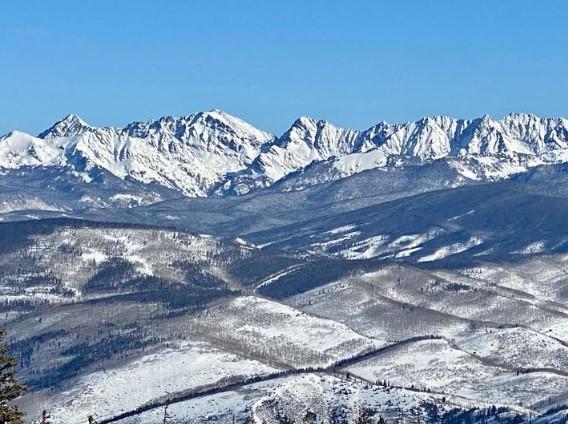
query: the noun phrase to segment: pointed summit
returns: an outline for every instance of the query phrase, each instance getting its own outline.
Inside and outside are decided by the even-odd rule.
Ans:
[[[246,121],[225,111],[217,108],[213,108],[207,112],[203,112],[196,114],[197,120],[201,119],[206,125],[215,127],[219,126],[231,131],[240,136],[243,137],[261,140],[264,142],[275,137],[271,134],[255,127]]]
[[[300,126],[315,125],[318,121],[314,118],[307,116],[302,115],[296,119],[292,125],[292,127],[296,126]]]
[[[58,121],[51,127],[38,135],[39,138],[69,137],[79,135],[93,128],[78,116],[73,114],[69,114],[62,119]]]

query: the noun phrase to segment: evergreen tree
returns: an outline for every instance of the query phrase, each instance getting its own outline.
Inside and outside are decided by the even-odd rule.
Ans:
[[[24,394],[26,387],[18,383],[15,372],[16,360],[10,356],[8,350],[4,344],[6,333],[5,329],[0,329],[0,424],[8,423],[13,424],[23,424],[23,414],[15,406],[11,406],[10,403]]]

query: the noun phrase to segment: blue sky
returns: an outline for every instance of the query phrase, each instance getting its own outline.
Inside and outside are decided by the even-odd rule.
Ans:
[[[259,1],[247,0],[223,1],[30,0],[5,2],[1,5],[0,46],[0,134],[15,129],[36,133],[68,113],[76,113],[92,124],[120,126],[134,120],[145,120],[166,115],[181,115],[219,107],[275,134],[284,131],[298,115],[307,115],[327,119],[339,125],[363,129],[379,121],[410,121],[425,115],[443,114],[467,118],[488,114],[499,117],[511,111],[551,116],[568,116],[568,2],[515,0],[440,1]]]

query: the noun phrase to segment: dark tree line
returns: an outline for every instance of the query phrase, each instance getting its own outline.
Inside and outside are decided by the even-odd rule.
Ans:
[[[25,387],[17,381],[15,369],[16,365],[16,361],[9,353],[4,343],[6,333],[4,329],[0,329],[0,422],[3,424],[23,424],[23,414],[14,406],[10,403],[16,399],[23,395],[25,391]]]

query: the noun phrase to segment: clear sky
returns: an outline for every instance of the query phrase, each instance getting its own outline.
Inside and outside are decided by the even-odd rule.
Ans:
[[[0,30],[0,134],[16,128],[35,134],[68,113],[76,113],[94,125],[121,126],[133,121],[221,108],[267,130],[280,134],[301,114],[327,119],[338,125],[363,129],[379,121],[410,121],[425,115],[442,114],[468,118],[489,114],[498,118],[509,112],[531,112],[541,115],[568,117],[568,4],[565,0],[385,1],[281,0],[188,1],[105,0],[30,0],[2,2]]]

